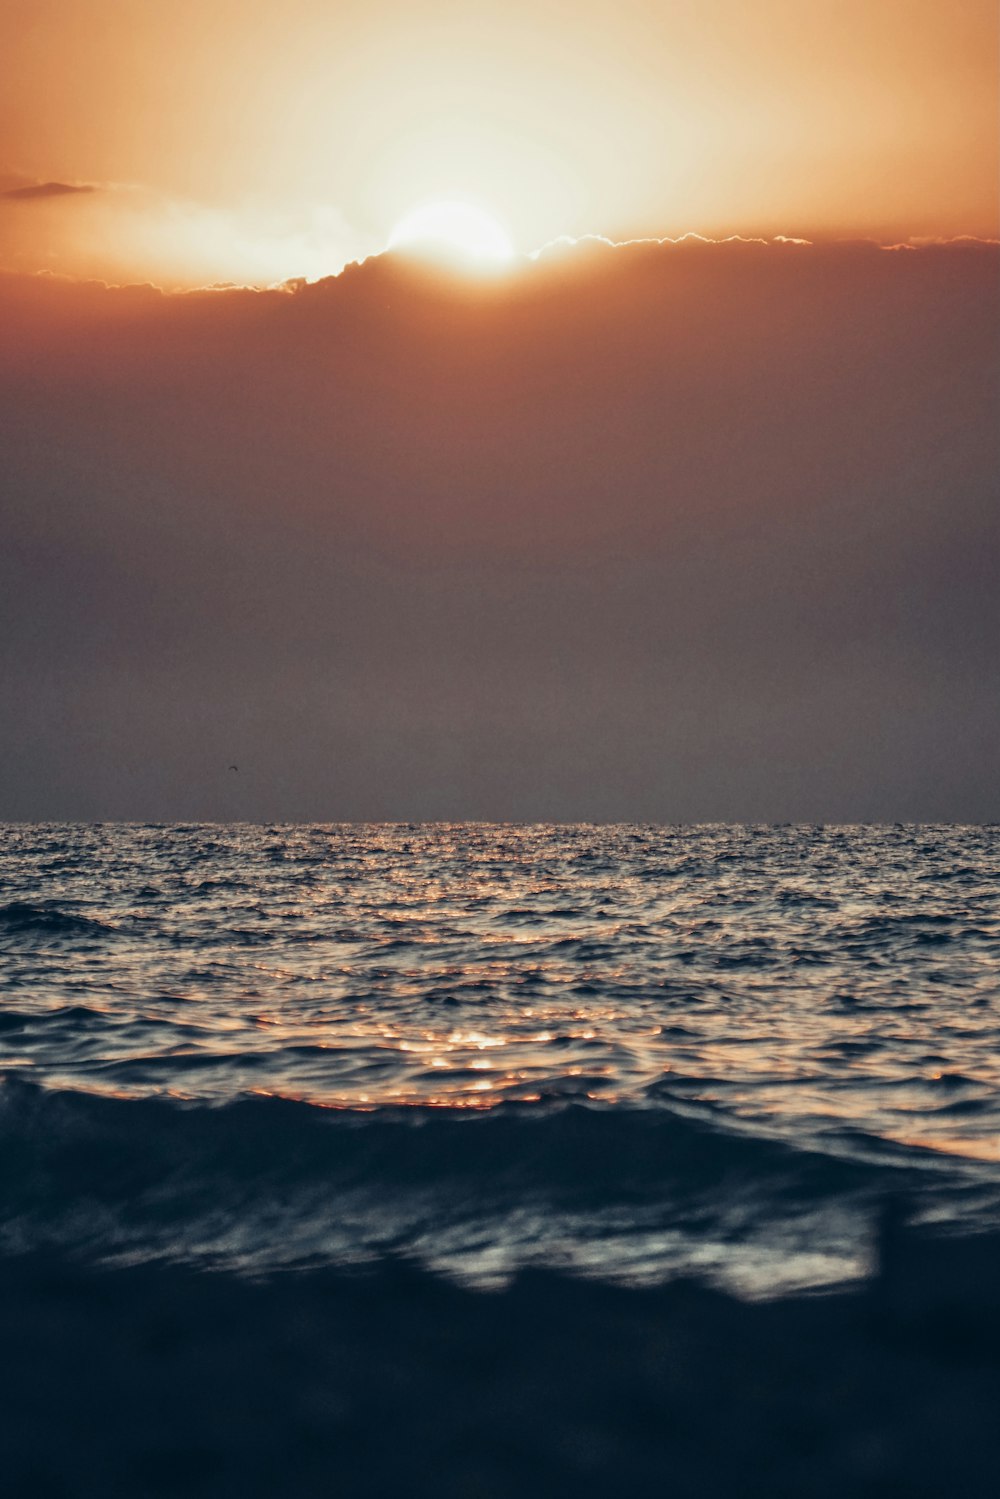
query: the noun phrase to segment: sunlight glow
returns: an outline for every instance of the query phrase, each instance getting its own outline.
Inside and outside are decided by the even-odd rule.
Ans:
[[[404,250],[481,267],[498,267],[509,261],[515,252],[507,232],[491,215],[474,206],[455,201],[440,201],[423,205],[411,211],[394,227],[387,245],[388,250]]]

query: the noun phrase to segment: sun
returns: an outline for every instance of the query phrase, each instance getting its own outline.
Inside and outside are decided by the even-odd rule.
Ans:
[[[403,250],[432,258],[458,262],[468,267],[485,269],[501,267],[513,257],[514,251],[510,238],[500,223],[484,210],[458,201],[436,201],[415,208],[398,222],[390,234],[387,249]]]

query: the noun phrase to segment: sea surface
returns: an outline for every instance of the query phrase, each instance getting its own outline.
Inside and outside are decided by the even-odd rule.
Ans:
[[[871,1264],[873,1226],[886,1208],[960,1232],[1000,1225],[1000,828],[947,826],[9,825],[0,829],[0,1250],[51,1248],[99,1262],[178,1261],[251,1273],[405,1256],[476,1284],[500,1284],[521,1267],[542,1264],[615,1280],[651,1282],[693,1272],[752,1298],[863,1275]]]

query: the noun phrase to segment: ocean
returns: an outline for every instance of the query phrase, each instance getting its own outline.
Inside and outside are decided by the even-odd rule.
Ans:
[[[750,1301],[857,1280],[871,1272],[877,1223],[888,1201],[910,1221],[959,1235],[997,1227],[1000,1204],[1000,828],[944,826],[152,825],[7,825],[0,834],[0,1132],[5,1184],[0,1246],[7,1255],[56,1252],[92,1266],[182,1265],[247,1276],[405,1261],[472,1287],[500,1288],[524,1270],[560,1270],[608,1283],[654,1286],[692,1275]]]

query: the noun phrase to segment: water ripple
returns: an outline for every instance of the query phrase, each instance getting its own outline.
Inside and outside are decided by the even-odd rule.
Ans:
[[[52,826],[9,826],[0,833],[0,957],[4,975],[0,1068],[66,1087],[143,1097],[163,1093],[221,1103],[255,1089],[290,1099],[362,1110],[399,1105],[472,1107],[577,1096],[601,1105],[655,1108],[679,1092],[721,1112],[735,1125],[762,1128],[790,1141],[856,1131],[900,1149],[929,1149],[958,1161],[1000,1159],[1000,829],[976,827],[644,827],[439,825],[417,826]]]

